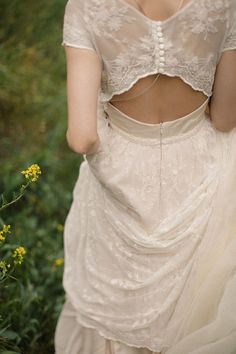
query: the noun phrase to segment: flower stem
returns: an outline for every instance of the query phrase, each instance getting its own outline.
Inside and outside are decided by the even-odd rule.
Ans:
[[[10,206],[14,204],[20,200],[23,196],[25,194],[25,190],[26,190],[30,183],[31,182],[27,182],[27,184],[26,185],[22,185],[20,189],[19,195],[11,201],[4,204],[0,207],[0,212]]]

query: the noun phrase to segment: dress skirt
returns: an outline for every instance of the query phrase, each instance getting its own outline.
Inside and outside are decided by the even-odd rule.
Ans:
[[[142,123],[126,115],[109,103],[100,105],[98,112],[98,131],[101,142],[99,150],[92,155],[85,155],[73,193],[73,202],[66,220],[64,233],[65,265],[63,283],[66,294],[66,300],[58,322],[55,337],[56,354],[231,354],[236,353],[236,128],[227,133],[218,131],[212,125],[209,117],[205,112],[207,102],[190,114],[172,121],[156,124]]]

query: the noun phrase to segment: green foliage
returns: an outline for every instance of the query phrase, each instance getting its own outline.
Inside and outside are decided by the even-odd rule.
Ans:
[[[1,163],[0,176],[0,194],[4,192],[7,200],[11,199],[12,191],[17,190],[22,181],[21,171],[35,162],[41,167],[42,173],[39,184],[33,184],[19,202],[3,211],[1,217],[4,223],[12,225],[9,248],[13,249],[21,245],[26,249],[25,261],[14,273],[15,279],[9,280],[0,295],[0,353],[47,354],[54,353],[53,340],[55,326],[64,298],[62,286],[62,274],[63,266],[55,263],[55,260],[63,258],[63,225],[71,203],[73,186],[78,175],[81,158],[69,151],[65,140],[66,118],[65,65],[64,51],[61,45],[62,37],[62,25],[65,0],[37,1],[1,0],[1,17],[3,21],[0,31],[0,40],[2,44],[0,48],[1,61],[0,66],[0,159]]]

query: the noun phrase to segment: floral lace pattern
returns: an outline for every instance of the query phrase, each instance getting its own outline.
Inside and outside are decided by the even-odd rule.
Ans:
[[[229,6],[228,1],[224,1],[220,0],[213,2],[212,1],[198,0],[200,1],[194,2],[190,10],[191,22],[186,16],[182,16],[181,19],[182,24],[185,30],[189,30],[193,33],[198,35],[199,34],[203,35],[202,39],[205,41],[212,35],[210,34],[216,34],[219,30],[219,24],[220,22],[224,23],[228,16],[227,10]]]
[[[215,71],[221,52],[230,49],[236,49],[236,28],[235,24],[236,4],[234,0],[205,0],[191,1],[180,11],[166,21],[152,21],[123,0],[69,0],[67,4],[64,23],[63,44],[70,43],[77,47],[85,47],[95,50],[102,59],[103,67],[101,86],[101,101],[106,102],[110,100],[112,96],[128,90],[138,79],[158,72],[171,76],[177,76],[193,88],[202,92],[209,97],[212,93]]]
[[[128,43],[128,40],[125,38],[116,38],[113,33],[119,32],[123,26],[124,17],[127,23],[131,23],[136,20],[127,14],[128,9],[124,7],[117,7],[116,2],[112,0],[109,3],[109,8],[107,5],[107,0],[93,0],[85,2],[84,7],[84,19],[89,25],[93,32],[96,36],[105,38],[109,40],[110,39],[119,44],[124,43]]]
[[[84,20],[80,13],[77,1],[72,2],[68,2],[66,5],[64,20],[63,29],[63,40],[62,45],[66,44],[78,48],[86,48],[90,49],[95,50],[93,41],[90,34],[86,28]]]
[[[164,126],[163,174],[163,196],[161,209],[159,203],[159,184],[160,146],[154,137],[135,137],[136,131],[128,133],[115,128],[114,123],[108,125],[101,109],[99,119],[99,133],[102,149],[97,153],[88,156],[81,166],[80,175],[74,190],[74,201],[67,219],[65,229],[65,251],[67,259],[64,275],[64,286],[68,296],[75,309],[78,322],[85,327],[94,328],[104,337],[136,347],[144,347],[156,352],[172,353],[177,334],[184,337],[190,332],[199,333],[193,319],[193,330],[189,331],[181,327],[191,322],[192,311],[196,310],[196,319],[201,318],[201,329],[212,323],[212,332],[217,338],[205,334],[204,338],[210,346],[220,338],[224,338],[223,329],[229,326],[220,326],[220,336],[214,330],[218,316],[216,308],[207,318],[205,308],[200,307],[207,302],[208,309],[215,306],[210,297],[204,298],[196,309],[194,301],[202,291],[213,286],[207,277],[205,255],[208,260],[217,247],[227,266],[228,259],[223,250],[231,238],[236,244],[233,224],[226,219],[230,232],[225,235],[225,227],[220,230],[229,212],[222,208],[222,198],[217,192],[222,189],[222,177],[230,171],[230,165],[234,172],[225,203],[232,209],[232,217],[235,221],[236,200],[232,203],[228,203],[228,198],[234,189],[235,173],[236,130],[232,131],[232,136],[215,130],[205,115],[203,106],[201,114],[193,119],[193,114],[184,122],[178,121]],[[212,281],[223,291],[228,275],[219,284],[217,275]],[[236,344],[234,337],[235,321],[232,320],[231,343]],[[232,250],[232,265],[226,269],[236,269],[235,255]],[[187,129],[178,135],[181,125]],[[218,241],[223,239],[225,243],[223,248]],[[231,293],[230,305],[233,301],[235,294]],[[167,135],[174,125],[174,133]],[[184,353],[191,353],[189,345]],[[183,353],[177,349],[174,354]],[[216,195],[220,199],[216,205]],[[204,275],[199,276],[199,268]],[[213,297],[217,293],[213,288]],[[182,334],[178,333],[181,328]]]
[[[235,223],[236,205],[235,187],[236,173],[236,129],[230,134],[222,133],[214,129],[203,109],[195,122],[193,113],[184,121],[179,120],[163,123],[163,155],[157,137],[135,137],[136,129],[127,131],[106,122],[104,107],[113,95],[128,90],[139,78],[158,72],[171,76],[177,76],[195,89],[211,95],[217,62],[222,51],[236,47],[235,26],[236,0],[195,0],[167,21],[152,21],[125,4],[124,0],[69,0],[66,9],[63,43],[94,50],[102,59],[103,65],[100,105],[98,112],[98,132],[101,142],[99,152],[86,156],[80,167],[80,173],[73,192],[73,203],[65,223],[65,265],[63,285],[76,313],[76,320],[85,327],[94,328],[104,337],[127,344],[132,347],[142,347],[167,354],[220,353],[231,354],[236,346],[236,320],[235,311],[236,285],[231,283],[231,277],[236,271],[236,227]],[[180,135],[181,123],[187,132]],[[168,130],[176,129],[169,140]]]

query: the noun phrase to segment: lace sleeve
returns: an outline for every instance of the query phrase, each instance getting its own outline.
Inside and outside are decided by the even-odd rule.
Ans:
[[[229,50],[235,50],[236,48],[236,9],[233,9],[231,16],[232,16],[232,20],[224,40],[223,45],[221,51],[223,52]]]
[[[96,51],[92,41],[91,36],[88,30],[78,7],[78,2],[75,0],[68,0],[65,9],[63,27],[63,40],[61,44],[71,46],[77,48],[84,48]]]

